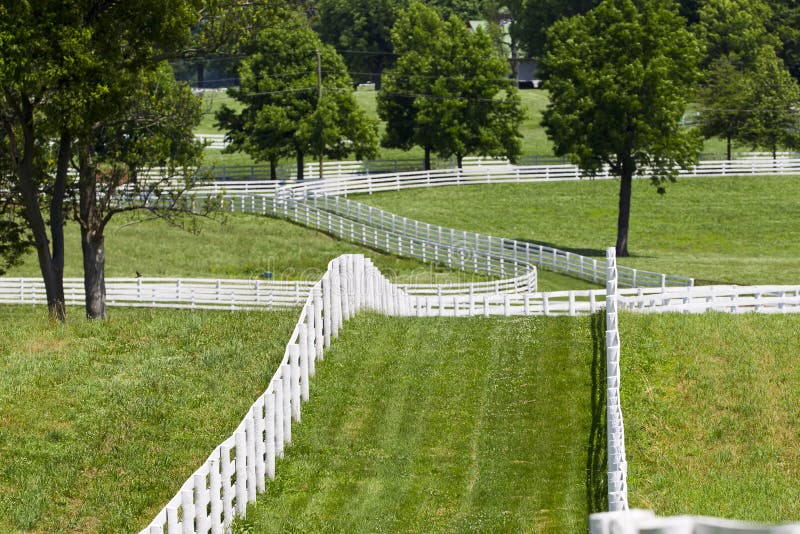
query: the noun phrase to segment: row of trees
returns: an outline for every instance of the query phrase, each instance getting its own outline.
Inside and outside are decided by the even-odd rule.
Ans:
[[[193,129],[201,118],[201,102],[185,85],[176,83],[166,59],[220,46],[219,35],[234,45],[241,32],[229,32],[226,26],[243,27],[243,22],[258,20],[250,2],[229,0],[145,0],[141,2],[56,1],[4,3],[0,8],[0,76],[3,88],[0,98],[0,250],[3,270],[16,261],[27,246],[34,245],[45,286],[49,311],[54,320],[65,320],[63,281],[66,219],[73,219],[80,226],[87,317],[105,318],[105,227],[116,213],[142,209],[179,225],[194,208],[185,193],[196,176],[183,170],[197,166],[204,148],[194,140]],[[158,167],[159,178],[144,178],[147,170]]]
[[[377,98],[378,115],[387,123],[382,146],[408,149],[415,145],[424,148],[426,169],[430,168],[432,152],[445,159],[455,155],[459,165],[466,154],[475,154],[515,158],[520,150],[519,124],[522,118],[520,99],[508,76],[509,64],[498,55],[488,34],[481,31],[472,34],[456,15],[444,20],[438,11],[419,2],[412,2],[399,16],[392,30],[392,44],[398,56],[395,66],[386,71],[384,85]],[[305,156],[341,158],[352,153],[358,158],[375,157],[378,140],[377,122],[367,117],[354,98],[351,79],[344,61],[334,48],[321,42],[303,14],[288,10],[282,14],[283,25],[264,28],[243,49],[246,55],[239,67],[240,85],[227,91],[240,105],[240,111],[224,105],[217,114],[218,125],[226,131],[230,144],[226,150],[247,152],[256,160],[269,162],[273,179],[280,158],[295,156],[297,163],[297,177],[303,179]]]

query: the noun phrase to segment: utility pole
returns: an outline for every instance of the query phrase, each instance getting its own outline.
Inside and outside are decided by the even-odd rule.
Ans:
[[[321,56],[320,50],[316,48],[317,72],[318,105],[319,106],[321,102],[323,93],[322,79]],[[322,146],[320,147],[319,160],[319,179],[323,179],[323,162],[324,142],[324,138],[322,141]]]

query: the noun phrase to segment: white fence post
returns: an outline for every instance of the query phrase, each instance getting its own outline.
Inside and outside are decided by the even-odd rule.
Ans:
[[[617,309],[618,273],[616,263],[615,249],[610,247],[607,252],[606,325],[607,408],[608,501],[609,511],[628,510],[627,493],[627,465],[624,440],[624,428],[619,394],[620,382],[620,345]]]

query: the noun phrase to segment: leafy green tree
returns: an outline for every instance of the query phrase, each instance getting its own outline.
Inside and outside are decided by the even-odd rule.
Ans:
[[[472,34],[457,17],[443,21],[436,11],[418,2],[412,2],[399,18],[393,30],[393,42],[399,55],[396,66],[387,76],[384,88],[378,95],[378,113],[387,123],[383,145],[404,148],[419,145],[425,150],[425,166],[430,169],[430,153],[434,152],[443,157],[456,156],[459,166],[464,155],[475,154],[508,157],[513,160],[520,152],[519,130],[522,114],[518,93],[508,77],[508,63],[497,54],[488,35],[481,31]]]
[[[700,67],[706,67],[719,58],[726,58],[744,68],[752,67],[762,46],[779,46],[779,40],[768,31],[766,26],[772,15],[769,5],[761,0],[707,0],[698,12],[699,22],[696,27],[699,38],[705,43],[706,53]]]
[[[139,73],[154,68],[159,58],[173,53],[188,42],[192,25],[200,17],[198,0],[144,0],[136,3],[95,1],[89,2],[63,1],[5,3],[0,9],[0,75],[4,89],[0,111],[0,121],[9,141],[5,146],[13,173],[12,178],[35,242],[51,315],[60,321],[65,318],[63,291],[64,241],[63,237],[64,201],[73,194],[67,177],[70,161],[76,158],[82,166],[95,126],[118,116],[123,101]],[[86,170],[79,165],[79,174]]]
[[[800,87],[771,46],[764,46],[757,58],[748,99],[744,102],[749,115],[741,128],[741,139],[757,148],[769,149],[775,159],[779,147],[794,150],[800,149]]]
[[[117,113],[106,115],[81,132],[75,143],[74,167],[78,169],[78,200],[74,217],[80,223],[87,317],[94,319],[105,318],[105,228],[116,214],[131,211],[145,211],[152,216],[162,218],[174,224],[185,226],[195,222],[182,220],[184,215],[202,213],[214,204],[205,203],[198,209],[187,193],[197,179],[194,170],[202,159],[203,145],[194,139],[193,128],[199,124],[201,117],[201,99],[191,93],[188,85],[176,83],[171,67],[163,63],[158,69],[137,71],[123,98],[115,99]]]
[[[249,55],[243,60],[239,70],[241,82],[239,87],[229,89],[228,94],[244,105],[239,113],[224,105],[217,115],[218,125],[226,130],[230,142],[229,151],[244,151],[257,160],[270,162],[273,179],[278,159],[292,152],[296,157],[298,178],[302,180],[305,155],[340,157],[353,152],[359,158],[374,157],[377,141],[377,126],[355,102],[352,92],[352,82],[341,56],[330,46],[324,45],[310,26],[298,27],[287,24],[291,27],[272,26],[261,31],[252,44]]]
[[[451,37],[441,43],[435,63],[437,67],[430,91],[430,97],[422,98],[417,104],[418,109],[417,128],[433,132],[433,149],[441,158],[455,157],[460,168],[464,156],[471,154],[487,156],[504,156],[514,161],[521,151],[519,125],[523,116],[518,91],[508,77],[509,67],[505,59],[497,54],[488,35],[482,31],[471,33],[457,17],[451,17],[446,23],[445,32]]]
[[[674,3],[663,0],[604,0],[599,6],[585,14],[562,20],[554,24],[548,34],[548,47],[543,63],[546,82],[551,98],[542,121],[558,155],[568,155],[589,175],[606,170],[620,178],[618,226],[616,249],[618,256],[627,256],[632,180],[635,175],[650,175],[661,193],[666,180],[674,180],[678,170],[695,162],[700,146],[699,135],[680,127],[679,123],[698,77],[699,44],[678,14]]]
[[[353,79],[358,83],[369,81],[376,82],[376,88],[380,86],[380,75],[385,67],[392,62],[390,33],[400,6],[398,0],[319,0],[319,33],[323,41],[341,50]]]
[[[704,138],[721,137],[726,140],[726,151],[728,160],[732,159],[732,141],[741,139],[742,129],[749,117],[748,102],[752,86],[750,78],[744,71],[737,59],[727,55],[715,59],[704,73],[704,82],[699,91],[699,100],[703,107],[700,130]]]
[[[419,109],[425,96],[430,94],[431,88],[436,78],[435,50],[449,39],[444,22],[434,9],[429,8],[420,2],[412,2],[407,9],[403,11],[392,29],[392,42],[398,57],[395,67],[387,72],[382,89],[377,96],[377,113],[386,123],[385,133],[380,143],[386,147],[407,150],[418,144],[424,151],[424,166],[426,170],[431,168],[431,154],[434,147],[433,131],[427,129],[419,128],[417,119]]]

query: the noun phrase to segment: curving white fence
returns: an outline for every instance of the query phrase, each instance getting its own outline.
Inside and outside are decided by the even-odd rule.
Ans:
[[[433,225],[405,217],[339,196],[312,196],[301,201],[325,212],[330,212],[377,229],[388,231],[411,238],[420,239],[443,246],[476,250],[484,254],[508,258],[544,269],[598,284],[605,283],[607,266],[605,260],[587,257],[582,255],[531,242],[498,237]],[[692,278],[618,266],[619,284],[623,287],[653,287],[690,286],[694,283]],[[283,204],[279,195],[276,202],[278,213]],[[299,201],[289,200],[288,204]]]

